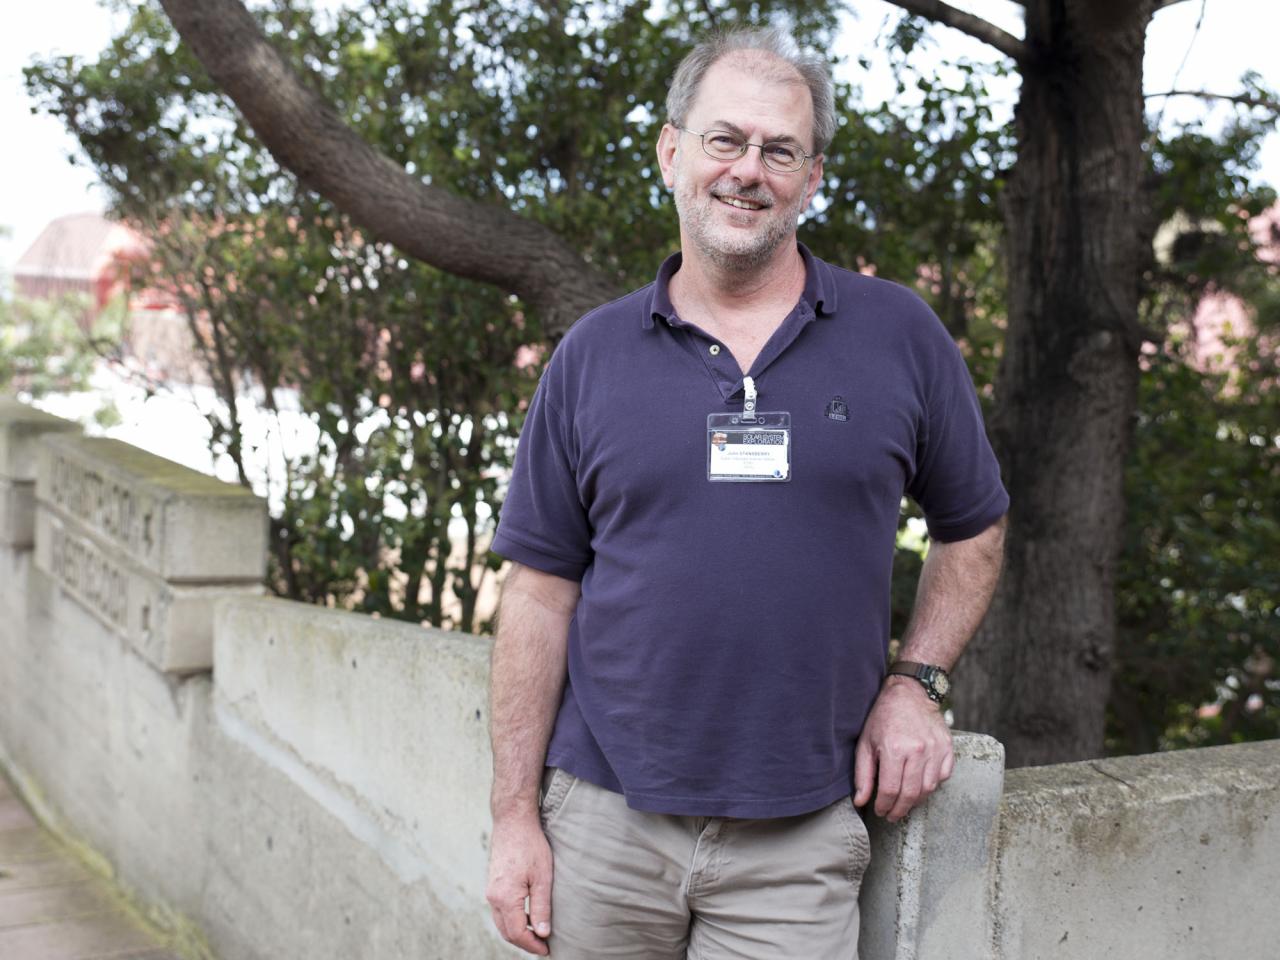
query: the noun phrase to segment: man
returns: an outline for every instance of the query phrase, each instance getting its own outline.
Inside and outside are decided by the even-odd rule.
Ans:
[[[494,549],[515,562],[504,589],[492,667],[493,829],[487,898],[502,936],[530,953],[566,960],[856,957],[859,885],[869,857],[866,832],[855,804],[897,821],[952,773],[950,737],[938,705],[946,675],[986,609],[997,576],[1006,501],[963,360],[935,316],[909,290],[824,264],[796,241],[797,219],[822,183],[822,154],[835,129],[831,82],[823,60],[799,54],[784,33],[768,30],[722,34],[696,47],[675,75],[656,152],[680,220],[681,252],[664,262],[655,283],[589,313],[570,331],[551,359],[529,412]],[[885,676],[890,574],[901,496],[906,492],[922,504],[933,539],[901,655],[900,675]]]

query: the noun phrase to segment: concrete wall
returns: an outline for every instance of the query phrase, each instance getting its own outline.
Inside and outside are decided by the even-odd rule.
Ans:
[[[417,960],[524,956],[496,938],[483,898],[488,837],[487,640],[260,597],[266,518],[261,500],[122,445],[80,437],[69,425],[0,399],[0,764],[43,818],[109,874],[194,956],[238,960]],[[958,733],[956,774],[928,804],[899,826],[872,823],[873,862],[863,890],[862,960],[1205,957],[1227,952],[1269,957],[1280,938],[1280,915],[1271,908],[1280,854],[1280,742],[1011,772],[1005,778],[1001,746],[988,738]]]
[[[1154,958],[1280,957],[1280,740],[1016,770],[1007,773],[994,872],[995,955],[1001,958]]]

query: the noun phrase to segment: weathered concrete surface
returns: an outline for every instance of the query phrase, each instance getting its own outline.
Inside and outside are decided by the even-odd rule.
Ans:
[[[0,545],[29,550],[34,538],[35,489],[38,443],[40,437],[52,433],[75,433],[80,429],[77,424],[42,412],[6,396],[0,396]]]
[[[35,506],[34,483],[0,478],[0,545],[16,548],[29,549],[34,541],[34,524]]]
[[[225,596],[261,595],[263,588],[259,581],[202,584],[170,583],[145,570],[51,510],[38,509],[35,566],[55,579],[58,586],[76,599],[108,629],[126,639],[136,651],[163,672],[183,673],[210,669],[212,661],[214,603]]]
[[[489,641],[272,599],[233,599],[219,603],[215,633],[215,709],[221,731],[289,779],[379,856],[385,868],[409,887],[419,886],[438,902],[437,917],[457,917],[456,932],[482,953],[460,955],[488,955],[496,946],[483,896],[490,822],[488,811],[489,755],[486,692]]]
[[[1280,740],[1009,771],[1002,805],[994,911],[1000,960],[1099,960],[1200,960],[1212,957],[1280,957]]]
[[[260,595],[266,560],[266,503],[243,488],[223,483],[117,441],[57,435],[38,445],[40,456],[36,483],[35,566],[159,670],[176,674],[209,669],[212,663],[212,613],[214,601],[226,595]]]
[[[265,502],[243,487],[228,484],[119,441],[103,438],[55,436],[40,442],[36,490],[37,502],[97,542],[101,547],[170,583],[256,582],[262,579],[266,553],[267,521]]]
[[[443,706],[441,692],[458,675],[484,666],[484,641],[444,636],[443,647],[460,647],[453,659],[422,629],[275,601],[245,601],[251,609],[226,615],[246,631],[230,645],[246,657],[296,642],[302,646],[245,673],[227,667],[240,680],[238,705],[224,700],[207,674],[178,679],[162,674],[87,612],[67,603],[40,570],[30,570],[33,594],[55,599],[37,609],[31,641],[20,645],[15,672],[0,671],[0,702],[6,705],[0,737],[0,763],[25,781],[44,818],[109,873],[152,923],[169,932],[190,957],[248,960],[372,957],[385,960],[462,957],[484,960],[519,955],[493,932],[482,895],[487,831],[487,755],[463,734],[471,724],[483,734],[474,699],[458,694],[465,717]],[[319,698],[310,706],[320,729],[287,742],[263,724],[254,703],[280,698],[287,708],[266,710],[286,735],[292,731],[288,705],[300,701],[285,668],[299,659],[314,660],[302,684]],[[320,646],[340,640],[339,655],[327,661],[309,641],[307,623],[327,615],[335,625],[320,632]],[[384,774],[388,783],[366,783],[360,765],[394,766],[399,758],[409,768]],[[263,613],[283,615],[287,629],[264,631]],[[290,632],[288,611],[302,614]],[[483,678],[473,688],[483,705]]]
[[[0,396],[0,478],[29,483],[36,480],[38,444],[41,437],[51,433],[79,434],[80,428],[78,424],[46,413],[8,396]]]
[[[859,960],[940,960],[961,956],[967,960],[984,960],[991,956],[990,876],[988,868],[995,850],[997,820],[1004,769],[1003,745],[988,736],[956,731],[953,737],[956,765],[952,776],[928,801],[896,825],[867,814],[872,856],[861,897],[862,919],[859,941]],[[958,954],[956,944],[966,944]]]
[[[421,846],[394,822],[406,817],[419,836],[430,833],[429,819],[441,813],[424,803],[384,812],[311,766],[264,732],[236,726],[232,713],[215,699],[214,715],[197,750],[209,760],[209,774],[218,778],[207,797],[208,863],[196,912],[219,960],[277,960],[291,956],[314,960],[453,960],[496,960],[526,955],[500,942],[489,921],[482,898],[462,899],[457,886],[475,882],[464,870],[454,876],[443,852]],[[452,815],[444,814],[435,834],[443,845]],[[406,741],[389,730],[396,751]]]
[[[98,620],[73,602],[37,569],[28,568],[29,634],[0,672],[0,701],[6,702],[0,734],[0,761],[15,779],[42,822],[117,881],[125,895],[146,906],[149,919],[181,939],[191,940],[189,929],[168,914],[169,892],[178,895],[198,872],[196,858],[203,849],[197,774],[202,759],[191,749],[193,714],[191,686],[159,672],[120,638],[103,630]],[[184,879],[170,887],[174,875]]]

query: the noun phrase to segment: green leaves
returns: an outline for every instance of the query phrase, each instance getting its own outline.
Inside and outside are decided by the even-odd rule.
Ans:
[[[87,390],[95,361],[108,349],[119,334],[123,311],[120,302],[111,302],[99,314],[97,324],[98,336],[89,338],[80,326],[91,307],[86,295],[65,295],[52,300],[0,299],[0,389],[35,399],[54,393],[69,393]],[[94,419],[102,425],[110,425],[119,416],[109,403],[94,414]]]
[[[1209,371],[1185,337],[1146,359],[1142,382],[1142,401],[1127,485],[1129,513],[1119,596],[1120,645],[1114,689],[1111,734],[1113,749],[1126,752],[1274,737],[1280,724],[1273,665],[1280,654],[1280,528],[1274,509],[1280,501],[1280,370],[1275,339],[1227,340],[1234,357],[1230,371]]]
[[[1151,145],[1152,193],[1158,223],[1153,259],[1146,272],[1142,323],[1151,341],[1142,359],[1139,412],[1126,479],[1127,518],[1118,594],[1119,640],[1108,728],[1109,749],[1124,753],[1275,737],[1280,730],[1280,698],[1274,664],[1280,652],[1280,525],[1274,510],[1280,499],[1280,348],[1275,326],[1280,280],[1274,257],[1276,237],[1256,215],[1276,202],[1275,190],[1255,182],[1257,147],[1276,118],[1243,108],[1217,137],[1194,123]],[[1197,313],[1206,299],[1238,314],[1247,326],[1213,331],[1211,313]]]
[[[826,257],[843,264],[873,266],[877,274],[912,286],[931,304],[957,338],[980,333],[991,324],[992,299],[1003,309],[1004,276],[996,254],[1002,225],[998,205],[1004,172],[1013,162],[1012,130],[992,116],[990,86],[1005,74],[1002,67],[961,61],[949,68],[955,79],[949,86],[935,73],[922,73],[906,60],[898,65],[899,79],[917,90],[912,106],[900,101],[863,106],[856,88],[838,86],[841,130],[827,157],[820,209],[802,226],[802,234],[820,246]]]

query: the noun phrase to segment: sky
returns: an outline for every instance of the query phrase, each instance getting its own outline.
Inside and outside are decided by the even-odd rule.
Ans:
[[[0,275],[6,274],[47,223],[59,215],[102,209],[106,200],[87,169],[67,162],[76,144],[55,119],[31,115],[20,71],[35,57],[56,53],[91,57],[105,46],[121,19],[92,0],[45,0],[12,6],[0,35],[0,129],[4,130],[3,175],[0,179],[0,228],[9,227],[10,237],[0,237]],[[1250,0],[1185,0],[1156,14],[1148,34],[1144,89],[1151,94],[1177,88],[1235,93],[1240,75],[1249,68],[1260,73],[1268,87],[1280,88],[1280,64],[1276,38],[1280,36],[1280,4]],[[869,49],[897,9],[883,0],[852,0],[838,51],[850,57]],[[984,44],[958,31],[936,26],[932,31],[934,45],[927,55],[989,60],[996,56]],[[952,0],[954,5],[987,18],[1015,35],[1021,35],[1019,5],[1011,0]],[[1165,123],[1207,115],[1209,125],[1222,122],[1231,108],[1191,98],[1170,99],[1165,115]],[[868,99],[889,96],[891,81],[886,67],[878,62],[869,75],[858,77]],[[1272,134],[1264,148],[1262,177],[1274,185],[1280,185],[1280,135]],[[1011,110],[1017,87],[1010,86],[1006,102]]]

